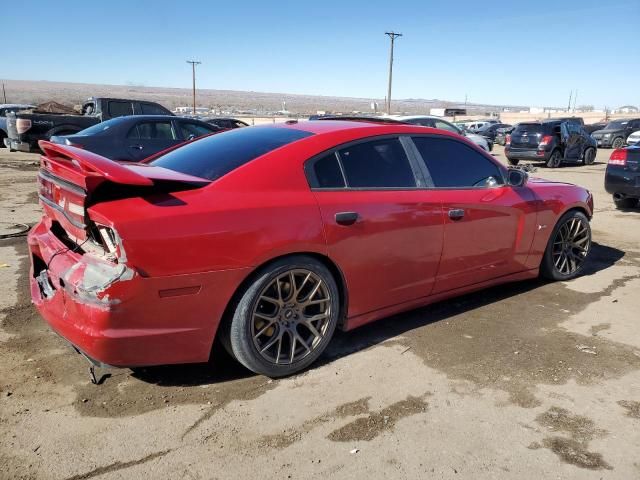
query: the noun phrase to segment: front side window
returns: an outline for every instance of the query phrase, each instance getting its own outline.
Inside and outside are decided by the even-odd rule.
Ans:
[[[140,139],[152,139],[156,140],[160,139],[167,140],[171,139],[172,141],[175,137],[171,124],[168,120],[167,122],[143,122],[137,125],[138,134]]]
[[[365,142],[341,149],[338,153],[346,179],[348,188],[411,188],[416,186],[415,178],[411,166],[399,139],[391,138]]]
[[[183,138],[187,139],[199,137],[218,130],[214,127],[209,127],[194,123],[188,122],[181,122],[180,127]]]
[[[128,115],[133,115],[132,103],[128,102],[110,101],[109,104],[109,115],[112,117],[116,117]]]
[[[504,184],[503,176],[497,165],[472,148],[454,139],[431,137],[414,137],[413,140],[430,174],[435,187],[440,188],[456,188],[491,187]]]

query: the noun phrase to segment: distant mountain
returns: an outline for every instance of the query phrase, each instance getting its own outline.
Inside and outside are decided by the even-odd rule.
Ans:
[[[12,80],[1,80],[5,85],[7,101],[13,103],[41,103],[51,100],[70,105],[80,104],[90,96],[129,98],[143,99],[157,102],[171,109],[180,106],[191,105],[192,97],[191,88],[179,88],[153,87],[130,85],[105,85],[42,81]],[[286,102],[286,110],[296,114],[311,114],[320,111],[349,113],[354,111],[368,113],[372,111],[371,106],[372,102],[377,102],[379,112],[384,109],[384,99],[308,95],[245,91],[197,89],[197,106],[233,111],[244,111],[259,114],[283,110],[283,102]],[[430,109],[436,107],[464,107],[464,102],[452,102],[435,99],[393,99],[393,112],[412,114],[428,114]],[[466,104],[469,112],[483,113],[503,109],[500,105]]]

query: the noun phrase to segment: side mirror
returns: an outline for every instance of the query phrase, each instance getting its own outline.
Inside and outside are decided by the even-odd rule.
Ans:
[[[190,134],[187,138],[188,141],[194,140],[196,137],[196,135],[194,134]]]
[[[527,182],[528,178],[528,175],[524,170],[512,168],[508,170],[507,179],[508,184],[513,187],[520,187],[524,186]]]

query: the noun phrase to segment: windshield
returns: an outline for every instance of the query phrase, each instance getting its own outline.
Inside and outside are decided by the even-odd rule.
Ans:
[[[197,177],[214,180],[262,155],[288,144],[313,135],[311,132],[289,128],[267,127],[250,127],[230,130],[197,140],[167,153],[151,162],[150,165],[162,167]]]
[[[628,121],[612,121],[606,125],[605,129],[610,130],[624,129],[628,123]]]
[[[117,119],[112,119],[106,121],[87,128],[73,135],[82,136],[89,136],[98,134],[102,133],[115,126],[119,120]]]

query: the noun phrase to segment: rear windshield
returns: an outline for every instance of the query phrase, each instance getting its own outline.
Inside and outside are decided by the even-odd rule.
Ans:
[[[546,129],[544,125],[540,124],[520,124],[515,128],[514,134],[521,134],[525,132],[530,135],[533,134],[540,134],[545,133]]]
[[[74,134],[75,135],[85,136],[89,136],[99,134],[108,130],[117,124],[121,120],[117,119],[113,119],[100,123],[99,123],[83,130]]]
[[[193,176],[214,180],[266,153],[293,142],[314,135],[310,132],[288,128],[266,127],[252,127],[230,130],[197,140],[167,153],[151,162],[150,165],[162,167]]]

